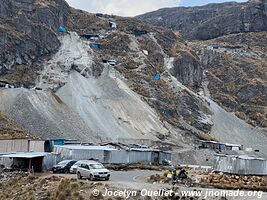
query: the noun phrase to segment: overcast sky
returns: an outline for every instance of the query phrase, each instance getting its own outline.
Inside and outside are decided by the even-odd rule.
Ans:
[[[215,3],[228,1],[230,0],[66,0],[72,7],[84,10],[95,13],[98,12],[102,13],[118,15],[123,16],[134,16],[165,7],[190,6],[204,5],[208,3]],[[237,2],[243,2],[247,0],[237,0]]]

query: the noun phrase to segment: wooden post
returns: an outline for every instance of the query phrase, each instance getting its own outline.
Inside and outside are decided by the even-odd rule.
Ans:
[[[30,157],[29,162],[29,168],[28,169],[30,173],[31,171],[31,167],[32,161]]]

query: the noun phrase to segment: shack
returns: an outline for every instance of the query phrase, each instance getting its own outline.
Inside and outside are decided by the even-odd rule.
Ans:
[[[109,21],[109,25],[111,29],[112,28],[116,29],[117,27],[117,23],[113,21]]]
[[[82,160],[93,159],[98,161],[102,163],[113,164],[119,164],[140,163],[159,164],[163,164],[167,160],[171,160],[171,153],[162,151],[156,149],[144,148],[132,148],[127,146],[119,145],[114,146],[110,145],[103,146],[87,145],[65,145],[61,146],[55,146],[54,153],[61,155],[61,159],[67,159]]]
[[[91,159],[96,160],[102,163],[108,163],[112,162],[110,159],[110,155],[112,151],[119,151],[116,149],[112,148],[103,146],[77,145],[64,145],[62,146],[54,146],[54,152],[61,155],[61,159],[63,160],[67,160],[71,159],[76,160],[87,160]]]
[[[200,140],[200,142],[199,140],[200,144],[199,148],[214,149],[218,149],[219,150],[224,148],[224,145],[221,145],[220,147],[220,143],[215,141],[208,141]]]
[[[94,49],[101,49],[101,44],[95,43],[90,43],[90,47]]]
[[[243,149],[243,145],[236,144],[224,143],[226,150],[231,150],[238,151]]]
[[[222,142],[211,141],[199,140],[199,148],[213,149],[220,150],[233,150],[238,151],[243,149],[243,146],[239,144],[222,143]]]
[[[20,152],[22,153],[17,153],[4,155],[1,157],[12,159],[12,163],[11,168],[25,171],[32,170],[35,172],[42,172],[43,168],[42,169],[43,161],[43,160],[46,154],[45,153],[29,152]]]
[[[147,32],[149,31],[143,30],[132,30],[132,34],[136,35],[134,36],[136,37],[141,36],[149,33]]]
[[[103,17],[105,15],[101,13],[99,13],[94,14],[98,17]]]
[[[158,164],[162,164],[167,160],[171,161],[171,153],[155,149],[145,148],[132,148],[126,152],[128,152],[128,163],[141,163]]]
[[[102,62],[105,63],[110,64],[108,65],[114,66],[118,63],[117,62],[116,60],[107,60],[103,59]]]
[[[0,153],[5,153],[24,152],[34,151],[38,152],[44,152],[45,150],[45,141],[41,140],[37,140],[21,139],[11,139],[9,140],[0,140]]]
[[[77,140],[67,139],[58,138],[54,139],[50,139],[46,140],[44,146],[45,152],[51,152],[53,151],[53,147],[56,145],[63,146],[61,145],[70,144],[79,144],[81,143]]]
[[[88,40],[93,39],[93,40],[98,39],[101,37],[97,34],[83,34],[79,36]]]
[[[254,157],[245,155],[240,156],[236,155],[226,155],[217,154],[215,157],[214,161],[214,165],[213,167],[215,171],[239,175],[267,175],[267,160],[263,158]]]
[[[51,170],[54,165],[58,163],[60,159],[59,155],[55,154],[40,152],[16,152],[18,153],[5,154],[0,156],[0,164],[4,166],[5,168],[10,169],[17,170],[30,171],[37,172],[41,172],[45,170]]]
[[[210,50],[219,49],[221,47],[217,44],[214,44],[210,45],[206,48]]]
[[[17,87],[13,84],[9,83],[5,81],[0,81],[0,87],[7,88],[15,88]]]

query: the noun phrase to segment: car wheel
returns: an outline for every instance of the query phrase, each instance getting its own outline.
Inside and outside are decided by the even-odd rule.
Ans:
[[[91,173],[89,179],[92,181],[94,181],[94,178],[92,174]]]
[[[77,174],[77,177],[78,179],[82,179],[82,177],[79,171]]]
[[[111,177],[106,177],[105,179],[107,182],[110,178]]]
[[[64,169],[64,173],[67,174],[68,173],[68,169]]]

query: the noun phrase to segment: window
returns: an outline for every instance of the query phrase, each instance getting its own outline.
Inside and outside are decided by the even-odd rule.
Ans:
[[[81,164],[81,168],[88,169],[89,170],[90,169],[88,165],[86,164]]]
[[[93,169],[104,169],[104,166],[101,164],[92,164],[89,166]]]

